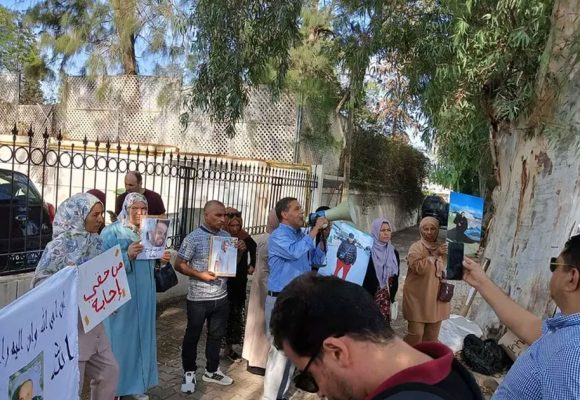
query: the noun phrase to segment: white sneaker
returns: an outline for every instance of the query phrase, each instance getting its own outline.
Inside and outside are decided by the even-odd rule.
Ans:
[[[189,371],[184,374],[183,378],[183,382],[181,386],[181,392],[186,393],[193,393],[195,392],[196,382],[195,372],[193,371]]]
[[[215,372],[209,372],[206,370],[202,377],[203,381],[211,383],[215,383],[226,386],[231,384],[233,383],[233,379],[229,377],[222,372],[221,371],[219,367],[218,368]]]
[[[145,394],[135,394],[131,396],[131,397],[136,400],[149,400],[149,396]]]

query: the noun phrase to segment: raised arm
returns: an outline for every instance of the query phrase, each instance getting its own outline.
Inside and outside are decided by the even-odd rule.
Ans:
[[[477,290],[491,307],[497,315],[502,323],[506,325],[514,334],[527,343],[531,344],[541,336],[542,330],[542,320],[518,304],[505,294],[485,273],[479,264],[469,258],[465,257],[463,262],[464,270],[464,274],[463,279]]]

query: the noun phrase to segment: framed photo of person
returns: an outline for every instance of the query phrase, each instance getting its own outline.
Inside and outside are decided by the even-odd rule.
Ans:
[[[215,273],[219,277],[236,277],[237,257],[237,238],[232,237],[212,236],[210,240],[210,253],[208,259],[208,271]]]
[[[171,220],[148,216],[141,221],[141,234],[140,232],[141,243],[144,247],[142,252],[138,254],[137,259],[158,259],[162,257],[166,248],[167,240],[171,226]]]

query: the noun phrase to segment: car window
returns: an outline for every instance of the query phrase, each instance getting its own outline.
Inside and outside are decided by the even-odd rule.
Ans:
[[[13,198],[25,201],[28,195],[28,201],[37,203],[41,201],[35,188],[28,185],[32,185],[30,181],[24,176],[17,173],[12,174],[10,171],[0,171],[0,201],[9,201]],[[11,179],[14,175],[14,180]]]

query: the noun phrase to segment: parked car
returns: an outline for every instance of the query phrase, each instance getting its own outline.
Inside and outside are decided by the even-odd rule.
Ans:
[[[421,218],[428,216],[434,217],[438,219],[440,226],[447,226],[448,220],[449,204],[442,197],[434,195],[430,195],[425,198],[422,204],[421,211]]]
[[[52,238],[52,223],[55,213],[54,206],[43,201],[42,197],[30,179],[22,173],[0,168],[0,275],[29,271],[35,268],[46,245]]]

